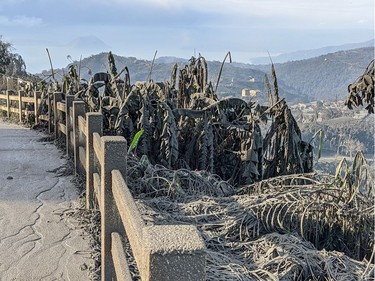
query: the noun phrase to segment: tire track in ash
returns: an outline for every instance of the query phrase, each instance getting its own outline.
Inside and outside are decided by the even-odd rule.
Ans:
[[[21,234],[25,230],[29,228],[31,229],[31,233],[27,236],[10,243],[9,247],[13,247],[18,254],[19,258],[14,261],[9,263],[10,264],[1,270],[6,274],[7,271],[12,268],[17,268],[18,265],[29,258],[33,253],[37,253],[39,249],[42,249],[44,235],[36,228],[37,224],[41,222],[42,215],[41,210],[45,203],[40,197],[44,194],[50,191],[56,187],[60,182],[59,177],[57,180],[50,188],[44,189],[35,195],[35,199],[40,202],[33,211],[31,215],[36,215],[36,216],[33,222],[22,227],[17,232],[1,240],[5,243],[8,240],[15,238]],[[26,239],[18,248],[16,244],[21,241]],[[30,236],[35,236],[31,240],[26,240]]]
[[[71,182],[72,176],[54,177],[57,176],[46,171],[65,164],[66,160],[54,145],[38,142],[40,135],[34,131],[30,131],[19,126],[4,124],[0,122],[0,158],[2,162],[2,168],[0,172],[0,280],[25,280],[89,280],[89,274],[84,265],[90,268],[95,264],[90,257],[90,243],[82,237],[82,231],[79,224],[69,215],[78,196],[76,187]],[[9,176],[13,176],[12,180],[1,182]],[[59,215],[56,210],[63,211],[64,215]]]

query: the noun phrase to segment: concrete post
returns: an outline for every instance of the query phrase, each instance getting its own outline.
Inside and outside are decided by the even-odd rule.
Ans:
[[[21,124],[22,120],[22,99],[23,93],[20,89],[18,92],[19,106],[19,121]]]
[[[7,82],[6,80],[7,86],[7,90],[14,90],[15,88],[14,83],[14,79],[12,77],[8,77],[6,78]]]
[[[78,116],[80,116],[84,117],[85,115],[85,103],[82,101],[73,101],[73,134],[74,144],[73,148],[74,156],[74,161],[75,173],[83,173],[84,171],[80,163],[79,154],[79,146],[82,146],[82,142],[80,139],[80,135],[83,133],[80,133],[78,125]]]
[[[195,226],[191,225],[155,225],[157,226],[146,227],[143,229],[144,249],[144,269],[141,278],[146,281],[170,281],[174,280],[185,281],[202,281],[206,280],[205,271],[206,260],[205,255],[205,245],[199,234]]]
[[[52,118],[51,114],[52,116],[51,100],[51,93],[47,93],[47,98],[48,114],[48,134],[51,134],[52,130],[51,122],[53,122]]]
[[[86,113],[86,172],[86,208],[91,209],[93,208],[94,196],[93,176],[94,170],[94,161],[95,153],[93,147],[93,133],[95,132],[102,136],[103,126],[103,117],[101,113],[95,112],[90,113]]]
[[[39,124],[38,123],[38,99],[40,96],[40,92],[38,92],[34,91],[34,111],[35,121],[35,125]]]
[[[111,258],[111,233],[116,232],[123,233],[123,228],[121,223],[113,196],[112,189],[112,176],[111,171],[115,169],[119,170],[123,177],[126,178],[126,165],[127,144],[125,138],[118,136],[106,136],[101,138],[102,142],[102,159],[100,159],[101,167],[101,194],[100,198],[102,207],[101,214],[101,280],[108,281],[115,277],[113,262]]]
[[[4,78],[5,80],[5,76],[1,75],[0,76],[0,93],[1,91],[6,89],[6,84]]]
[[[10,90],[6,90],[5,93],[6,91],[7,101],[7,117],[9,120],[10,116],[10,97],[9,99]]]
[[[59,129],[59,124],[61,121],[61,113],[57,108],[57,103],[62,101],[62,93],[60,92],[55,92],[54,95],[54,101],[53,105],[54,111],[54,121],[55,135],[55,139],[58,139],[61,135]]]
[[[66,95],[66,101],[65,99],[66,107],[66,152],[68,156],[71,156],[73,153],[73,151],[70,140],[71,137],[70,136],[72,128],[72,125],[70,121],[70,108],[72,107],[74,99],[74,96],[72,95]]]

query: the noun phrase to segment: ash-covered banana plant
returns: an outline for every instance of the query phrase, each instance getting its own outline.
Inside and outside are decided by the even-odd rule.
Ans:
[[[282,175],[304,173],[311,172],[313,168],[313,148],[311,144],[302,140],[301,132],[296,121],[293,116],[284,99],[280,100],[279,98],[277,80],[275,69],[272,63],[273,95],[267,75],[266,78],[266,84],[270,103],[270,107],[266,111],[272,118],[272,123],[263,141],[264,155],[263,170],[264,168],[263,177],[264,179],[274,177],[278,175]]]
[[[298,127],[284,101],[279,101],[276,76],[273,65],[274,97],[270,96],[270,107],[263,107],[265,112],[259,114],[253,102],[247,102],[238,98],[229,98],[218,100],[216,93],[224,63],[227,57],[231,60],[230,53],[226,56],[220,69],[215,89],[208,80],[207,62],[203,57],[191,58],[188,65],[179,70],[177,64],[172,68],[170,81],[161,82],[147,81],[131,84],[127,66],[118,73],[112,53],[108,57],[110,73],[96,73],[89,82],[81,81],[74,71],[70,71],[65,88],[79,90],[75,96],[85,101],[90,111],[99,111],[103,113],[105,134],[115,134],[124,136],[130,144],[137,137],[137,144],[129,153],[140,156],[145,155],[150,163],[162,165],[171,169],[205,170],[215,174],[235,185],[252,183],[276,175],[306,171],[310,171],[310,157],[312,153],[302,140]],[[265,140],[263,139],[259,125],[260,120],[264,120],[266,116],[272,116],[273,121]],[[81,83],[77,87],[77,78]],[[142,135],[135,135],[142,130]]]
[[[366,105],[365,109],[370,113],[374,114],[374,88],[375,88],[374,84],[375,71],[374,60],[372,60],[363,74],[353,83],[348,85],[348,91],[349,95],[346,100],[345,104],[349,109],[353,109],[353,106],[357,106],[355,107]]]

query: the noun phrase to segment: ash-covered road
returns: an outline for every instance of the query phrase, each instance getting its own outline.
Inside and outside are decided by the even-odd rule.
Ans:
[[[73,176],[58,176],[51,171],[66,164],[66,160],[62,158],[63,153],[57,149],[54,144],[39,141],[44,135],[30,129],[4,122],[0,120],[0,280],[4,281],[13,280],[21,281],[38,280],[89,280],[89,268],[93,266],[93,261],[90,257],[89,237],[78,224],[77,220],[68,215],[76,204],[78,196],[78,190],[71,181]]]

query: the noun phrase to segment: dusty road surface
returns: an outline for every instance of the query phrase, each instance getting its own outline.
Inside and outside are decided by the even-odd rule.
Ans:
[[[89,268],[93,266],[93,262],[90,257],[89,237],[78,225],[78,221],[68,215],[77,203],[77,189],[71,181],[73,176],[58,176],[51,171],[65,164],[67,160],[60,158],[63,154],[51,143],[41,142],[40,139],[46,135],[28,129],[0,121],[0,261],[0,280],[4,281],[13,280],[21,281],[38,280],[89,280]]]

